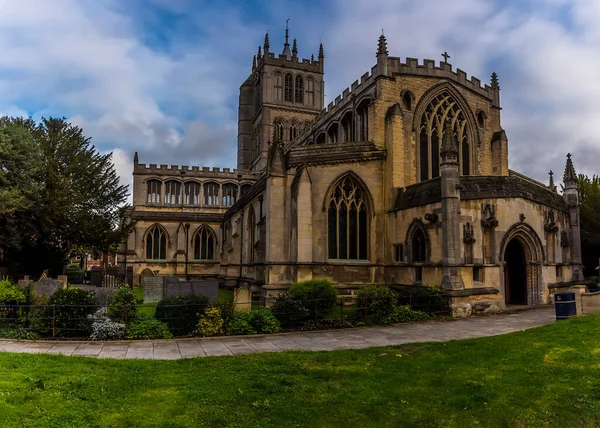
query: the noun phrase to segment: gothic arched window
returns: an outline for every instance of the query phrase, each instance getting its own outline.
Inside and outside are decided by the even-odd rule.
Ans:
[[[241,196],[242,196],[253,186],[250,184],[243,184],[241,187]]]
[[[147,204],[160,204],[161,200],[161,191],[162,183],[158,180],[149,180],[147,183]]]
[[[200,205],[200,183],[191,181],[184,184],[184,203],[187,205]]]
[[[298,124],[295,122],[293,122],[290,127],[289,130],[289,137],[290,141],[292,141],[297,137],[298,133]]]
[[[293,102],[293,78],[292,74],[289,73],[285,75],[284,100],[289,102]]]
[[[210,182],[211,183],[205,183],[203,188],[204,192],[204,206],[214,206],[218,205],[219,193],[219,184]]]
[[[347,176],[340,180],[333,190],[328,205],[328,255],[330,259],[368,260],[368,211],[367,202],[362,190],[352,177]]]
[[[352,111],[348,111],[341,119],[342,136],[342,142],[350,142],[354,140],[353,123],[353,115]]]
[[[155,223],[148,231],[146,235],[146,259],[153,260],[166,260],[167,236],[166,231],[159,225]]]
[[[181,182],[172,180],[165,183],[165,203],[169,205],[179,205],[181,202]]]
[[[421,222],[419,221],[415,221],[409,226],[406,243],[409,250],[408,253],[410,262],[427,262],[428,256],[428,236]]]
[[[283,99],[283,76],[280,72],[276,72],[275,75],[275,97],[277,101],[282,101]]]
[[[356,110],[356,116],[358,123],[358,141],[365,142],[363,141],[368,141],[368,106],[370,102],[370,99],[366,99],[360,103]]]
[[[238,188],[236,184],[228,183],[222,186],[222,194],[223,192],[222,205],[225,206],[230,206],[236,203],[237,197],[237,192]]]
[[[203,225],[199,227],[194,236],[193,242],[194,248],[194,260],[214,260],[215,246],[216,239],[214,234],[210,227]]]
[[[303,77],[299,75],[295,77],[295,84],[294,99],[296,103],[303,103],[304,99],[304,84]]]
[[[315,88],[315,82],[313,78],[312,77],[308,77],[307,82],[307,105],[310,106],[314,106],[315,102],[315,94],[314,96]]]
[[[440,175],[440,149],[443,138],[446,120],[451,120],[453,137],[458,142],[460,171],[463,175],[471,175],[471,146],[468,137],[467,121],[457,102],[448,91],[443,91],[429,103],[422,115],[419,130],[419,148],[418,153],[419,157],[420,181],[424,181]]]
[[[333,123],[329,128],[327,132],[327,137],[328,143],[332,143],[333,144],[338,142],[338,125],[337,123]]]

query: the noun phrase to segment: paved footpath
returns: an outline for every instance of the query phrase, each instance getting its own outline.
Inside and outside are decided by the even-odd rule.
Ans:
[[[443,322],[436,321],[424,323],[324,331],[289,333],[275,335],[194,339],[186,339],[143,341],[94,342],[56,341],[24,341],[0,340],[0,352],[15,352],[56,354],[87,357],[168,360],[195,357],[235,355],[264,352],[277,352],[291,350],[314,351],[324,351],[338,349],[354,349],[405,344],[419,342],[436,342],[499,335],[553,323],[555,318],[554,307],[542,307],[515,313],[481,316]]]

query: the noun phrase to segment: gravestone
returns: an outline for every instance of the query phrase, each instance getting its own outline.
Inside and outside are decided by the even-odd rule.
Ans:
[[[54,280],[46,277],[39,280],[34,286],[34,292],[36,297],[40,296],[45,295],[49,297],[58,289],[62,288],[61,284]]]
[[[24,289],[33,284],[34,284],[33,280],[31,280],[26,277],[26,279],[20,280],[18,282],[18,286],[22,289]]]
[[[192,294],[197,295],[203,295],[208,297],[210,303],[215,303],[218,298],[218,282],[209,280],[198,280],[194,281],[166,281],[164,287],[164,297],[181,296]]]
[[[57,280],[58,283],[61,284],[62,288],[66,288],[67,286],[68,278],[67,280],[67,275],[58,275]]]
[[[163,290],[164,285],[164,281],[163,277],[145,276],[141,278],[142,280],[144,295],[143,299],[145,303],[154,303],[158,302],[163,299],[164,295]]]
[[[234,300],[235,310],[240,311],[250,311],[252,303],[252,296],[249,287],[243,286],[235,289],[234,292]]]

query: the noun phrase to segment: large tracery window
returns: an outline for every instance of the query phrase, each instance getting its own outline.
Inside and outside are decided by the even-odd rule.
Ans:
[[[431,101],[422,115],[419,130],[419,156],[420,180],[423,181],[440,176],[440,151],[445,130],[445,124],[448,119],[451,123],[453,138],[458,142],[460,170],[463,175],[470,175],[471,166],[470,158],[471,154],[470,143],[468,137],[467,122],[464,114],[454,98],[447,91],[443,91]]]
[[[336,186],[331,195],[328,208],[328,254],[330,259],[366,260],[368,256],[368,223],[367,202],[361,189],[352,177],[348,176],[342,179]]]
[[[165,185],[165,203],[171,205],[179,205],[181,202],[180,198],[181,196],[181,183],[177,181],[168,181]]]
[[[153,260],[166,260],[167,237],[166,233],[163,228],[156,224],[148,230],[146,237],[146,259]]]
[[[294,97],[295,103],[303,103],[304,97],[304,84],[303,77],[299,75],[295,77],[295,86]]]
[[[214,260],[214,256],[215,238],[214,234],[210,228],[206,225],[202,225],[197,231],[194,236],[193,244],[194,246],[194,260]]]
[[[162,182],[155,180],[151,180],[147,182],[147,204],[160,204],[161,200],[161,192]]]
[[[223,192],[222,205],[225,206],[230,206],[236,203],[237,197],[237,192],[238,188],[236,184],[228,183],[222,186],[222,194]]]
[[[285,75],[284,100],[289,102],[293,102],[293,78],[292,74],[289,73]]]
[[[184,186],[184,192],[185,196],[184,203],[187,205],[200,205],[200,183],[196,182],[186,182]]]
[[[219,193],[219,183],[204,183],[204,206],[214,206],[218,205]]]

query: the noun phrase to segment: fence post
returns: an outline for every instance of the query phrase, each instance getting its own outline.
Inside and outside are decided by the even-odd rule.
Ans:
[[[54,339],[55,335],[55,304],[53,304],[52,307],[52,336]]]

